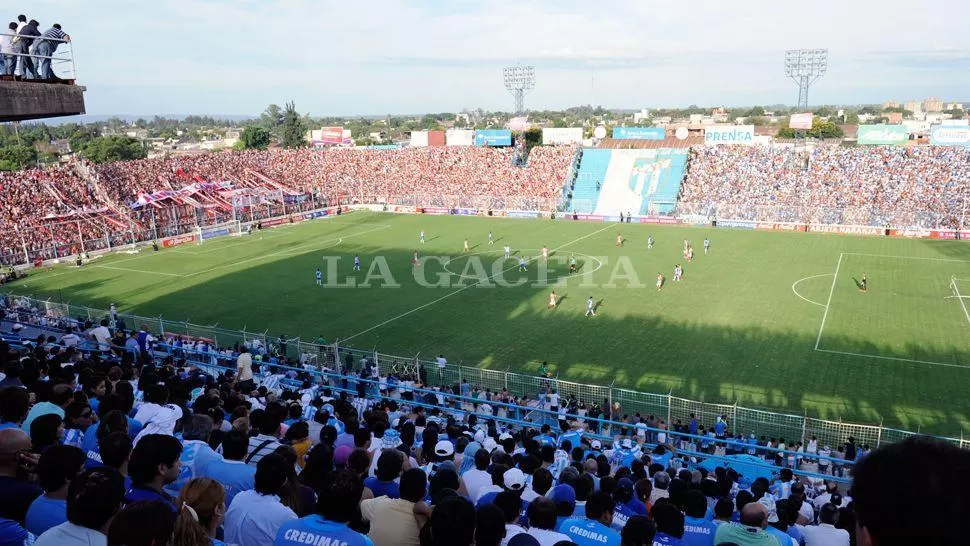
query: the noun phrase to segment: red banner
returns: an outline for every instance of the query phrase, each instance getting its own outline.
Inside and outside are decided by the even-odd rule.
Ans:
[[[182,244],[193,242],[197,237],[193,234],[187,234],[183,235],[175,236],[163,239],[161,243],[163,248],[168,248]]]
[[[639,217],[638,222],[642,224],[666,224],[664,225],[676,224],[678,223],[677,219],[672,217]]]

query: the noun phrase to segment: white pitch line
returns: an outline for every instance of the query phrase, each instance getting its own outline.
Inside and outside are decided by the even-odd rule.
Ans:
[[[349,337],[340,339],[341,342],[345,342],[384,326],[437,303],[478,285],[506,272],[510,271],[519,267],[517,264],[513,266],[491,275],[474,283],[465,286],[436,299],[384,321],[376,325],[354,334]],[[612,229],[614,225],[608,225],[601,229],[566,243],[550,251],[555,252],[568,246],[597,234],[608,229]],[[530,258],[526,263],[530,263],[539,258]]]
[[[951,285],[952,285],[958,299],[959,299],[961,306],[969,325],[970,323],[970,312],[969,312],[963,297],[960,293],[957,283],[955,278],[951,280]]]
[[[211,272],[227,267],[231,267],[275,256],[287,256],[294,252],[296,248],[304,247],[310,245],[318,245],[321,243],[329,243],[335,241],[341,241],[345,238],[361,235],[386,228],[389,226],[382,226],[377,228],[356,233],[349,234],[342,237],[308,243],[283,251],[258,256],[244,260],[220,265],[200,271],[189,273],[182,276],[187,278]],[[325,245],[319,249],[326,248],[333,245]],[[319,250],[316,248],[309,248],[308,251]]]
[[[946,363],[931,361],[926,361],[896,357],[890,357],[879,355],[874,355],[824,349],[815,349],[816,351],[826,353],[877,359],[911,363],[922,364],[965,369],[970,369],[970,366],[966,365]]]
[[[129,272],[160,275],[178,277],[183,277],[187,275],[168,273],[156,271],[151,271],[116,267],[104,265],[96,265],[91,267],[99,268]]]
[[[795,288],[798,284],[804,281],[816,278],[833,275],[831,272],[826,274],[822,274],[806,277],[798,280],[793,283],[791,287],[792,290],[795,295],[807,302],[819,306],[826,307],[826,305],[808,299],[799,294]]]
[[[919,260],[938,261],[947,262],[970,263],[970,260],[966,260],[943,258],[908,256],[887,255],[849,252],[845,252],[842,254],[849,255],[883,258],[891,258],[902,259]]]
[[[815,345],[815,350],[818,350],[820,343],[831,301],[835,288],[842,259],[844,253],[840,253],[839,259],[837,265],[836,271],[833,275],[833,279],[828,299],[825,305],[825,310]]]

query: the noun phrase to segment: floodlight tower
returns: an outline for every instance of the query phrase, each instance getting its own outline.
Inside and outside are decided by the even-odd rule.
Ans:
[[[535,88],[535,70],[534,66],[511,66],[503,68],[503,76],[505,88],[512,94],[514,101],[514,110],[513,114],[519,114],[524,112],[524,95]]]
[[[785,75],[794,81],[798,86],[799,94],[797,107],[800,112],[806,112],[808,108],[808,93],[810,86],[825,74],[827,67],[828,53],[827,49],[795,49],[785,51]],[[796,152],[800,145],[804,146],[805,130],[797,130],[795,134],[795,144]]]

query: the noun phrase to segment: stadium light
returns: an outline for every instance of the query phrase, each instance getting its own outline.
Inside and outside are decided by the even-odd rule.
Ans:
[[[524,95],[535,87],[535,70],[534,66],[510,66],[503,68],[503,76],[505,88],[512,94],[514,101],[514,109],[513,114],[519,114],[524,112]]]
[[[811,85],[824,75],[827,69],[828,49],[798,49],[785,51],[785,75],[795,81],[799,88],[798,106],[800,110],[807,110],[808,104],[808,91]]]

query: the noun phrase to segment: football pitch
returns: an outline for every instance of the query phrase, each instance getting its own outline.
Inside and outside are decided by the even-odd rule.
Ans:
[[[439,216],[411,216],[360,212],[242,235],[136,254],[121,253],[94,260],[82,268],[55,265],[9,287],[13,292],[106,309],[113,301],[120,311],[194,323],[314,340],[321,335],[331,342],[398,355],[446,356],[451,362],[535,374],[542,360],[560,378],[769,409],[953,435],[958,435],[970,421],[970,243],[690,227]],[[695,253],[690,264],[683,257],[684,239],[689,239]],[[684,281],[672,280],[676,264],[684,267]],[[593,299],[596,316],[586,317],[588,297]],[[658,272],[667,278],[662,290],[655,288]],[[316,285],[315,269],[322,269],[323,286]],[[353,271],[354,255],[360,255],[361,271]],[[551,291],[557,294],[557,306],[549,307]],[[705,236],[711,241],[709,254],[702,249]],[[548,262],[540,258],[542,247],[549,249]],[[511,247],[511,259],[504,259],[504,245]],[[576,272],[568,273],[570,259],[576,260]],[[867,275],[867,291],[860,288],[863,274]],[[417,250],[420,264],[411,264]]]

